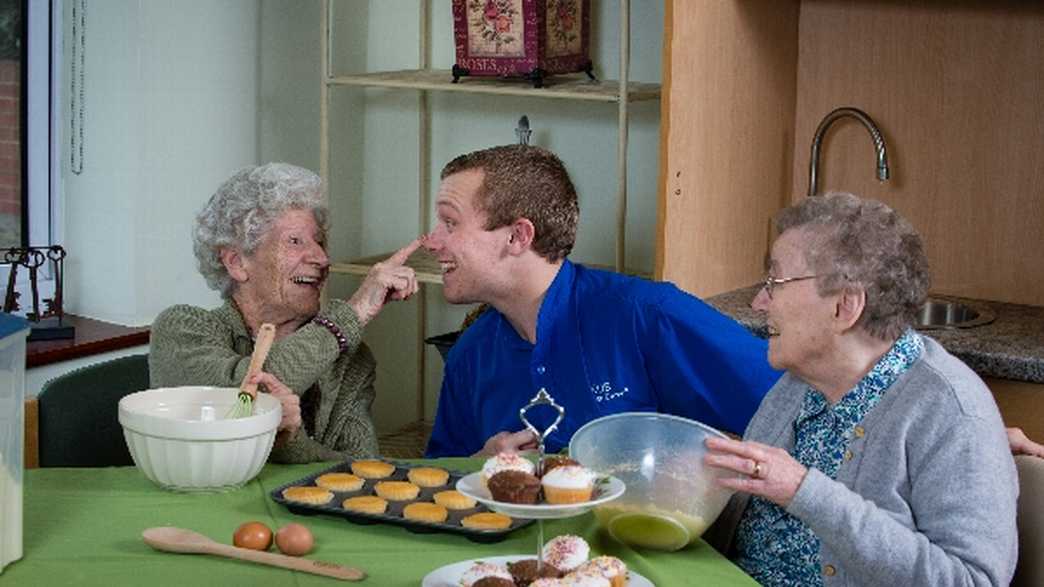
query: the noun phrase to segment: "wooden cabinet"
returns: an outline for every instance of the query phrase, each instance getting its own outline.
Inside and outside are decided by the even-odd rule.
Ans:
[[[798,3],[792,2],[695,2],[676,0],[668,1],[664,85],[661,112],[661,191],[656,276],[704,298],[754,283],[761,273],[769,239],[769,219],[784,203],[791,175],[797,52]]]
[[[770,2],[668,0],[662,108],[660,211],[655,275],[703,298],[756,283],[772,238],[771,218],[782,207],[806,196],[811,140],[819,121],[837,106],[855,106],[868,112],[883,129],[892,165],[892,179],[880,184],[874,174],[874,152],[866,130],[857,124],[836,123],[825,138],[820,162],[819,191],[844,190],[885,201],[906,216],[924,236],[933,270],[933,292],[1030,305],[1044,305],[1044,213],[1044,108],[1044,6],[1014,1],[923,2],[797,0]],[[1044,440],[1044,385],[990,379],[990,383],[1007,425],[1024,427],[1033,439]]]
[[[880,183],[874,175],[874,153],[865,129],[850,120],[834,125],[825,138],[819,168],[819,191],[842,190],[884,201],[904,214],[925,237],[935,293],[1044,306],[1044,255],[1029,253],[1044,246],[1044,108],[1044,7],[1034,2],[971,0],[959,3],[876,0],[849,2],[814,0],[766,2],[672,0],[668,1],[661,139],[662,178],[657,275],[704,297],[752,284],[760,273],[771,234],[769,220],[779,208],[806,196],[811,139],[820,120],[837,106],[854,106],[869,113],[882,129],[889,149],[892,179]]]
[[[992,378],[988,378],[984,380],[992,391],[1006,426],[1022,428],[1030,438],[1038,442],[1044,442],[1044,384],[1032,383]]]

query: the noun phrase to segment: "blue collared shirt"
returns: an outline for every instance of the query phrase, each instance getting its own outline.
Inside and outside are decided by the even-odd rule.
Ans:
[[[877,404],[894,382],[914,364],[924,350],[923,339],[912,330],[907,330],[856,385],[832,407],[820,392],[810,386],[805,393],[802,408],[794,423],[795,445],[792,455],[806,467],[818,469],[832,479],[836,479],[851,440],[863,418]],[[735,562],[762,585],[822,585],[819,539],[808,526],[772,502],[759,497],[752,497],[737,530],[736,546],[739,555]]]
[[[781,375],[766,363],[766,344],[738,323],[670,283],[656,282],[576,265],[566,260],[546,293],[538,315],[536,345],[522,339],[502,314],[490,308],[462,334],[447,358],[434,429],[425,454],[430,457],[469,455],[481,449],[486,439],[498,432],[522,430],[519,412],[542,387],[566,410],[564,420],[547,439],[546,450],[555,453],[567,445],[573,433],[582,425],[601,416],[628,411],[655,411],[691,418],[722,430],[742,433],[766,392]],[[541,431],[553,419],[549,407],[527,414]]]

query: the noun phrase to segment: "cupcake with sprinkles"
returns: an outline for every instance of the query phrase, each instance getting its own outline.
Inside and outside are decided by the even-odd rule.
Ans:
[[[481,478],[484,485],[497,473],[504,471],[520,471],[531,475],[534,474],[535,466],[532,462],[517,454],[513,453],[498,453],[497,455],[488,459],[483,465]]]
[[[558,580],[558,587],[611,587],[610,581],[601,576],[572,573]]]
[[[603,577],[609,581],[612,587],[624,587],[627,583],[627,568],[625,563],[618,558],[611,556],[603,555],[592,559],[580,565],[574,573],[577,575],[595,575]]]
[[[481,580],[487,578],[500,578],[513,582],[512,577],[506,566],[478,561],[462,575],[459,583],[461,587],[472,587]]]
[[[573,535],[561,535],[552,539],[545,544],[542,552],[544,561],[565,573],[570,573],[586,562],[590,554],[590,548],[588,544],[583,538]]]

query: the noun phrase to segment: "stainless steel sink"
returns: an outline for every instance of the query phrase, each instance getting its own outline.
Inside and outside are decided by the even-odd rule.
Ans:
[[[972,306],[956,300],[935,296],[928,298],[918,315],[915,327],[922,330],[953,328],[971,328],[991,323],[995,320],[995,314],[988,308],[983,305]]]

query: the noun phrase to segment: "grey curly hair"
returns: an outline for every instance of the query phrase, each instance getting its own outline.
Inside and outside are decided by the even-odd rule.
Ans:
[[[234,283],[221,260],[221,249],[234,248],[246,255],[253,254],[270,227],[285,211],[293,209],[311,210],[317,223],[325,233],[327,226],[328,210],[320,177],[309,170],[286,163],[269,163],[264,165],[246,167],[236,172],[220,186],[197,216],[193,234],[193,248],[199,270],[210,288],[219,291],[224,299],[232,295]]]
[[[930,282],[929,265],[921,238],[911,224],[890,207],[878,201],[861,198],[852,194],[835,192],[821,196],[809,197],[779,213],[776,219],[776,230],[779,235],[791,229],[801,228],[810,236],[805,253],[805,260],[810,271],[824,276],[817,280],[817,290],[822,295],[836,293],[854,285],[866,291],[866,306],[857,324],[871,335],[882,340],[893,340],[911,326],[928,293]]]

